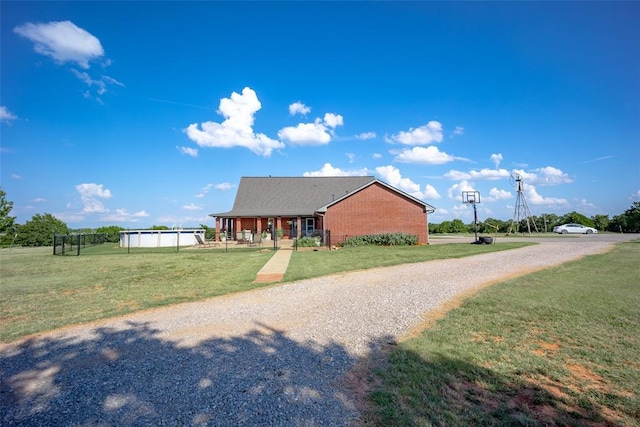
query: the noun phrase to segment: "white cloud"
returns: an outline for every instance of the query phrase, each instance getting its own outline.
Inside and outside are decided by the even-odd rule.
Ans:
[[[103,75],[96,79],[92,78],[87,72],[81,72],[75,69],[70,69],[75,76],[89,87],[89,91],[84,93],[85,98],[91,98],[92,96],[90,90],[95,86],[95,91],[97,95],[102,95],[107,92],[107,84],[113,84],[124,87],[124,84],[108,76]],[[102,101],[97,97],[98,102],[102,103]]]
[[[4,122],[8,123],[12,121],[17,119],[18,117],[12,113],[4,106],[0,106],[0,122]]]
[[[41,24],[28,23],[14,28],[14,32],[32,41],[36,52],[52,58],[59,64],[68,63],[74,63],[87,71],[78,71],[72,67],[71,72],[90,89],[82,94],[87,99],[95,99],[98,103],[103,104],[103,102],[98,96],[107,92],[107,85],[113,85],[124,86],[124,84],[109,76],[103,75],[95,77],[89,74],[90,62],[102,58],[104,54],[104,50],[98,38],[69,21],[60,21]],[[110,65],[110,61],[106,59],[100,64],[105,67]],[[95,95],[91,92],[95,89]]]
[[[66,223],[77,223],[81,222],[85,220],[85,216],[83,215],[78,214],[66,213],[62,212],[64,213],[57,213],[53,214],[54,217]]]
[[[488,202],[494,202],[499,200],[503,200],[510,199],[514,197],[512,193],[508,191],[499,189],[495,187],[494,187],[490,189],[489,194],[485,199]]]
[[[11,178],[14,179],[18,180],[22,179],[22,176],[18,174],[11,174]]]
[[[346,153],[346,155],[350,164],[354,162],[356,157],[356,154],[354,153]]]
[[[363,140],[373,139],[377,136],[375,132],[364,132],[357,135],[355,135],[355,138]]]
[[[534,185],[529,185],[525,184],[523,187],[524,196],[527,202],[532,205],[557,206],[568,206],[568,202],[565,198],[560,198],[544,197],[539,194],[538,193]]]
[[[579,206],[583,208],[587,208],[587,209],[595,207],[595,205],[584,198],[579,200]]]
[[[57,62],[61,63],[68,62],[74,62],[85,69],[89,69],[89,62],[94,59],[100,58],[104,55],[104,51],[99,39],[83,29],[78,27],[70,21],[61,21],[41,24],[28,23],[14,28],[14,32],[28,39],[34,43],[34,50],[38,53],[52,58]]]
[[[523,170],[513,170],[513,174],[518,174],[522,178],[523,182],[530,184],[536,184],[549,186],[572,183],[573,181],[567,174],[556,168],[550,166],[548,167],[535,169],[531,172],[527,172]]]
[[[106,91],[106,85],[104,81],[100,80],[95,80],[90,77],[88,73],[79,71],[72,69],[72,73],[88,86],[90,89],[93,85],[97,87],[96,91],[98,95],[103,95]]]
[[[441,198],[441,196],[433,186],[429,184],[428,183],[425,187],[424,194],[424,198],[427,199],[431,199],[436,200]]]
[[[202,210],[202,207],[191,203],[191,204],[183,206],[183,209],[193,211]]]
[[[457,200],[462,202],[462,193],[465,191],[475,191],[475,188],[466,180],[462,180],[462,181],[451,186],[447,191],[447,195],[449,199],[453,200]]]
[[[215,185],[215,189],[221,191],[226,191],[234,188],[236,186],[232,184],[227,182],[223,182],[225,183],[220,183]]]
[[[434,121],[430,121],[426,125],[415,128],[410,128],[409,131],[401,131],[389,138],[390,142],[396,142],[407,145],[427,145],[436,142],[442,142],[443,138],[442,127],[441,123]]]
[[[102,184],[88,183],[85,183],[74,186],[76,190],[79,194],[83,205],[83,213],[101,213],[109,211],[107,210],[99,199],[110,199],[112,196],[110,190],[104,189]]]
[[[376,173],[382,177],[382,180],[406,193],[418,198],[422,199],[426,196],[420,189],[420,185],[412,181],[411,179],[402,177],[400,172],[396,167],[389,165],[375,168]]]
[[[503,157],[501,153],[493,153],[495,154],[491,154],[490,159],[494,162],[496,170],[497,169],[498,169],[500,164],[503,159]]]
[[[379,159],[383,157],[382,154],[378,153],[373,153],[372,156],[373,159]]]
[[[430,164],[434,165],[447,163],[456,160],[457,158],[441,151],[436,146],[422,147],[418,146],[402,151],[396,155],[395,160],[402,163]]]
[[[101,217],[100,220],[103,222],[138,222],[140,218],[145,218],[150,216],[145,210],[141,211],[131,214],[125,209],[116,209],[115,212],[110,213],[107,215]]]
[[[109,76],[104,75],[100,77],[103,79],[102,80],[110,84],[114,84],[118,86],[125,87],[125,85],[117,80]]]
[[[304,177],[314,177],[337,176],[365,176],[368,174],[368,170],[366,168],[357,170],[353,170],[349,171],[338,168],[334,168],[330,163],[325,163],[321,169],[317,171],[305,172],[303,174]]]
[[[458,126],[456,126],[452,134],[454,136],[459,136],[464,134],[464,127]]]
[[[313,123],[300,123],[294,127],[285,127],[278,132],[278,137],[294,145],[307,146],[327,145],[331,140],[335,127],[343,125],[343,116],[331,113],[326,113],[324,119],[316,118]]]
[[[488,169],[486,168],[481,170],[472,170],[468,172],[459,171],[455,170],[451,170],[443,175],[444,178],[452,180],[493,180],[508,179],[510,176],[510,172],[505,169]]]
[[[83,197],[97,197],[101,198],[108,199],[112,197],[110,190],[104,189],[102,184],[88,183],[84,183],[75,186],[75,187],[79,194]]]
[[[298,101],[290,105],[289,105],[289,111],[290,115],[292,115],[299,114],[304,115],[308,114],[311,110],[312,109],[299,101]]]
[[[195,158],[196,157],[198,157],[198,149],[190,148],[191,147],[186,147],[180,146],[182,147],[175,147],[183,154],[185,154]]]
[[[330,113],[326,113],[324,117],[324,121],[325,125],[329,127],[334,129],[338,126],[342,126],[343,124],[343,118],[341,115]]]
[[[294,127],[285,127],[278,132],[278,137],[294,145],[327,145],[331,140],[331,135],[325,125],[318,119],[313,123],[300,123]]]
[[[214,185],[212,184],[207,184],[206,186],[201,189],[199,193],[194,197],[199,198],[203,198],[210,190],[210,189],[214,187]]]
[[[254,114],[262,108],[254,90],[246,86],[240,94],[233,92],[230,98],[220,99],[219,112],[225,119],[222,123],[218,123],[209,121],[201,123],[200,127],[195,123],[188,126],[184,131],[191,140],[202,147],[230,148],[238,146],[246,148],[259,155],[269,157],[273,150],[283,148],[284,144],[279,141],[272,139],[261,133],[257,134],[253,132]]]

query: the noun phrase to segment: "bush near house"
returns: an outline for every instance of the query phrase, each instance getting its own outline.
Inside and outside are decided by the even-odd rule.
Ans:
[[[379,246],[395,246],[418,245],[418,236],[400,232],[401,233],[387,233],[372,235],[368,235],[349,237],[345,239],[343,246],[366,246],[370,245]]]
[[[317,245],[317,241],[315,238],[306,236],[298,239],[297,240],[297,246],[300,247],[316,247]]]

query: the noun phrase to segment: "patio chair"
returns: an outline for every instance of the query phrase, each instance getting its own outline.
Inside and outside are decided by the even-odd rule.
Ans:
[[[255,238],[253,234],[251,234],[248,242],[248,246],[262,246],[262,236],[263,235],[259,234]]]
[[[219,246],[219,243],[213,240],[208,240],[204,239],[199,235],[201,234],[194,234],[197,242],[198,242],[198,246],[208,247],[215,246]]]

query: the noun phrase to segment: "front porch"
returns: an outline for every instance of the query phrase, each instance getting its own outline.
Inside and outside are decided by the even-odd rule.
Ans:
[[[297,216],[286,217],[282,216],[280,217],[216,217],[216,229],[219,231],[215,237],[219,241],[225,239],[239,241],[247,241],[252,238],[253,242],[260,238],[263,241],[274,239],[274,232],[277,239],[289,240],[301,237],[323,236],[323,222],[321,216],[309,217]]]

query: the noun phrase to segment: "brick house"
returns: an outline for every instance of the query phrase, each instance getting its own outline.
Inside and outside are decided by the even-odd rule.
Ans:
[[[275,230],[281,238],[288,239],[303,236],[323,236],[329,231],[332,244],[339,243],[349,236],[402,232],[418,236],[419,243],[428,244],[428,214],[435,211],[434,207],[371,176],[355,177],[242,177],[232,210],[228,212],[210,214],[216,221],[216,228],[224,233],[230,239],[248,238],[249,233],[255,236],[270,235]]]

